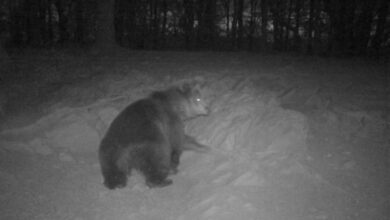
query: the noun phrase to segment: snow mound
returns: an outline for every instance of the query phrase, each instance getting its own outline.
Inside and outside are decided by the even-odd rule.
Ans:
[[[263,152],[281,153],[291,155],[301,156],[305,149],[305,145],[308,129],[304,115],[298,112],[281,108],[275,98],[269,98],[269,96],[264,94],[259,94],[259,90],[250,83],[244,82],[238,88],[228,89],[216,96],[212,104],[213,112],[207,117],[199,118],[188,123],[187,129],[189,133],[197,137],[219,151],[237,155],[251,155],[254,153],[260,154]]]
[[[280,153],[300,157],[304,154],[307,134],[307,127],[305,117],[297,112],[281,108],[275,97],[270,98],[269,94],[263,94],[264,90],[255,87],[252,79],[231,76],[223,79],[211,81],[206,92],[211,102],[212,113],[206,117],[201,117],[188,122],[186,128],[188,133],[196,137],[202,142],[211,146],[214,150],[238,156],[246,156],[274,153]],[[125,106],[124,102],[138,99],[133,97],[125,98],[118,103],[118,99],[100,99],[88,106],[75,108],[67,107],[58,108],[48,115],[42,118],[34,124],[21,128],[10,130],[4,130],[0,135],[7,141],[1,141],[1,145],[13,146],[7,142],[17,139],[19,143],[22,136],[26,139],[16,145],[24,147],[15,147],[19,151],[25,149],[29,152],[35,152],[42,155],[48,155],[56,152],[61,153],[65,152],[75,154],[88,154],[96,153],[100,140],[111,122],[119,112],[119,110]],[[125,91],[125,94],[136,94],[141,98],[146,92],[143,81],[149,81],[148,77],[132,77],[138,80],[129,80],[127,76],[121,75],[113,78],[101,79],[106,82],[106,88],[116,88],[120,87],[124,90],[133,87],[131,92]],[[63,106],[66,101],[62,101],[51,106]],[[108,89],[110,93],[118,94],[117,90]],[[153,84],[154,88],[164,87],[161,85]],[[127,81],[132,86],[127,86],[122,83]]]

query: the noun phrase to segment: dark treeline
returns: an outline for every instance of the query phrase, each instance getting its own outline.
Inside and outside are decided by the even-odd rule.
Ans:
[[[378,54],[389,52],[390,44],[390,1],[386,0],[100,0],[3,0],[0,4],[0,36],[6,47],[48,47],[73,44],[89,46],[97,42],[99,26],[106,26],[107,22],[99,22],[98,10],[106,18],[112,17],[112,28],[104,28],[115,33],[106,33],[116,39],[116,44],[133,49],[192,49],[219,50],[241,50],[262,51],[266,50],[293,51],[321,54],[349,54],[353,55]],[[99,5],[103,6],[103,10],[99,10]],[[114,5],[104,10],[110,4]]]

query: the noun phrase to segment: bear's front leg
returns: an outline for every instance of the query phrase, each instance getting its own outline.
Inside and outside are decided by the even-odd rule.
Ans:
[[[171,158],[170,170],[170,174],[176,174],[178,173],[178,169],[177,168],[180,162],[180,158],[182,151],[180,149],[176,149],[172,151]]]

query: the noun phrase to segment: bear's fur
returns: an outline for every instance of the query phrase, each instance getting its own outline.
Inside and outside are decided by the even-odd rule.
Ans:
[[[121,188],[126,186],[127,182],[127,177],[133,168],[138,170],[145,176],[146,184],[150,187],[163,187],[171,184],[173,180],[167,179],[168,174],[177,173],[177,168],[182,151],[188,149],[204,151],[210,148],[198,143],[194,138],[189,136],[184,133],[184,129],[183,120],[189,119],[201,115],[207,115],[209,111],[205,103],[200,94],[199,86],[189,83],[185,83],[180,86],[172,87],[164,91],[159,91],[152,93],[149,97],[136,101],[125,108],[112,122],[106,134],[102,140],[99,149],[99,158],[105,186],[110,189]]]

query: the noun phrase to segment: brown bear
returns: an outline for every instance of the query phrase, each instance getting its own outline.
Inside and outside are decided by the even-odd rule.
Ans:
[[[177,168],[182,151],[190,149],[200,151],[206,151],[210,148],[199,143],[192,137],[185,135],[183,121],[189,119],[202,115],[207,115],[209,111],[207,106],[201,95],[199,84],[193,83],[183,83],[182,85],[172,87],[164,91],[156,91],[146,98],[138,100],[125,108],[112,122],[106,134],[102,140],[99,149],[99,159],[104,180],[104,184],[108,189],[122,188],[126,186],[127,182],[127,175],[130,175],[132,169],[138,170],[145,176],[146,184],[150,187],[162,187],[172,184],[172,180],[167,179],[168,175],[177,172]]]

